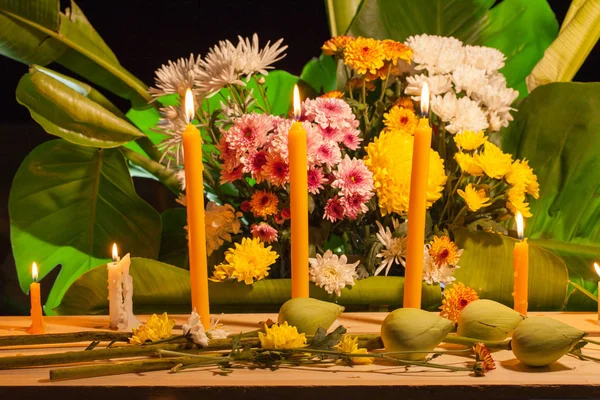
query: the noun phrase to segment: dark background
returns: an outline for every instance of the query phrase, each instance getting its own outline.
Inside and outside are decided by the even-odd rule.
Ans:
[[[275,41],[282,37],[288,46],[287,57],[277,63],[277,67],[298,75],[308,59],[320,55],[320,46],[329,36],[324,0],[242,0],[238,1],[176,0],[125,0],[119,1],[79,0],[77,2],[91,23],[118,57],[122,65],[148,85],[152,85],[154,71],[164,63],[192,53],[204,55],[210,47],[219,40],[227,39],[235,41],[238,34],[245,37],[257,32],[263,45],[268,40]],[[21,293],[17,283],[10,247],[7,202],[12,179],[22,161],[30,151],[43,141],[55,138],[43,131],[31,118],[28,111],[16,102],[14,94],[19,79],[27,70],[27,66],[0,56],[0,74],[2,84],[0,94],[0,264],[0,315],[28,312],[27,297]],[[135,182],[140,195],[160,210],[171,203],[159,184],[147,180]],[[599,48],[597,44],[574,80],[579,81],[598,81]],[[570,3],[568,0],[549,0],[550,4],[561,24]],[[125,110],[128,104],[111,96],[117,105]],[[55,70],[63,71],[59,65],[51,65]],[[51,274],[43,280],[51,280],[55,277]],[[50,284],[41,286],[49,290]],[[61,0],[62,5],[69,2]]]

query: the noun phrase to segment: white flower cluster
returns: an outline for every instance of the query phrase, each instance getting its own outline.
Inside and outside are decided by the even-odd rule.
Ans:
[[[207,347],[211,339],[224,339],[228,337],[230,333],[222,328],[222,324],[220,324],[220,318],[211,320],[211,325],[208,331],[205,330],[201,322],[201,318],[194,308],[189,317],[187,324],[183,324],[182,327],[183,335],[196,344],[202,347]]]
[[[431,96],[431,109],[445,124],[446,131],[455,134],[466,130],[475,131],[487,130],[498,131],[514,119],[510,113],[511,105],[518,96],[518,91],[506,87],[506,79],[498,70],[504,66],[505,56],[499,51],[489,47],[465,45],[455,38],[423,34],[409,37],[405,43],[413,50],[414,75],[407,77],[407,85],[405,92],[418,101],[423,83],[427,81]]]
[[[346,285],[353,286],[358,277],[356,268],[360,262],[349,264],[347,262],[347,258],[344,254],[339,257],[330,250],[327,250],[323,255],[317,254],[315,258],[309,258],[310,264],[309,272],[310,278],[317,286],[321,287],[330,294],[335,293],[338,297],[341,296],[341,291]]]

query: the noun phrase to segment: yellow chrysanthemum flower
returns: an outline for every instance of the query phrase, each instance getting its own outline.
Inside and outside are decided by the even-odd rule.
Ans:
[[[385,56],[384,49],[380,41],[370,38],[360,37],[347,43],[344,49],[344,63],[359,74],[365,75],[366,73],[376,74],[377,70],[383,66]]]
[[[483,131],[476,132],[472,131],[464,131],[459,133],[454,136],[454,140],[458,147],[468,151],[474,150],[478,148],[486,142],[487,138]]]
[[[462,152],[457,152],[454,157],[460,168],[462,172],[474,176],[480,176],[484,173],[483,169],[476,159],[470,155]]]
[[[460,282],[455,282],[449,288],[444,290],[444,292],[440,315],[456,323],[458,322],[461,311],[471,302],[480,299],[476,291]]]
[[[384,124],[387,130],[397,130],[402,131],[408,134],[413,134],[418,122],[418,118],[412,110],[397,106],[395,106],[390,109],[388,113],[384,113]]]
[[[235,234],[239,233],[241,225],[240,217],[242,216],[242,212],[236,212],[233,206],[229,204],[219,205],[213,202],[208,202],[205,213],[205,230],[207,245],[207,251],[209,255],[216,250],[226,241],[231,243],[232,239],[231,234]]]
[[[344,49],[348,43],[354,40],[354,38],[349,36],[341,35],[332,38],[328,40],[323,44],[322,49],[325,55],[333,55],[337,53],[339,55],[343,54]]]
[[[251,196],[250,203],[251,210],[255,216],[259,216],[265,218],[278,212],[278,205],[279,201],[276,195],[268,191],[258,190]]]
[[[265,248],[264,243],[257,238],[243,238],[241,243],[236,243],[234,248],[230,248],[225,254],[225,263],[216,266],[214,274],[211,280],[216,282],[220,282],[229,278],[237,279],[238,282],[243,282],[250,284],[262,279],[269,275],[270,265],[272,265],[279,256],[276,252],[271,251],[271,246]]]
[[[175,324],[175,320],[168,320],[168,315],[165,311],[160,317],[154,314],[148,319],[146,323],[137,328],[132,328],[133,336],[129,339],[131,344],[143,344],[147,341],[153,342],[170,337],[172,334],[172,330]]]
[[[484,150],[481,154],[477,154],[473,157],[481,166],[486,175],[492,178],[498,179],[502,179],[506,173],[510,170],[512,163],[512,155],[504,153],[494,144],[488,141],[484,145]]]
[[[472,184],[468,184],[464,191],[459,189],[458,192],[459,196],[464,199],[469,209],[474,212],[478,210],[483,207],[491,206],[490,198],[488,198],[484,189],[476,190]]]
[[[539,185],[537,177],[533,172],[533,169],[528,165],[528,161],[524,160],[523,161],[517,160],[512,165],[510,169],[506,174],[505,178],[507,182],[513,186],[525,185],[526,192],[531,195],[537,200],[539,197]]]
[[[307,339],[304,333],[298,333],[296,326],[289,326],[287,321],[282,324],[276,324],[271,326],[270,329],[266,324],[264,327],[266,333],[259,332],[258,335],[259,340],[263,349],[284,349],[305,347]]]
[[[381,45],[383,49],[384,55],[384,59],[395,63],[396,62],[401,59],[409,63],[410,63],[413,52],[411,48],[400,42],[388,39],[386,39],[381,41]]]
[[[414,137],[397,131],[384,131],[366,147],[365,163],[373,175],[374,184],[378,198],[378,203],[383,216],[392,212],[399,213],[404,213],[408,211],[408,205],[412,164],[412,154]],[[437,152],[431,149],[430,153],[428,183],[427,204],[428,208],[442,196],[442,192],[447,179],[444,168],[444,163]]]
[[[463,252],[462,248],[459,250],[456,244],[447,236],[443,236],[439,237],[435,236],[430,243],[429,254],[434,264],[439,267],[450,265],[451,266],[456,266]]]
[[[327,92],[320,96],[318,97],[325,98],[337,98],[339,99],[343,97],[343,92],[336,90],[331,91]]]
[[[529,218],[533,216],[530,210],[528,202],[527,203],[525,195],[526,193],[526,186],[523,184],[519,184],[519,185],[511,187],[508,192],[508,199],[507,206],[514,216],[518,210],[524,218]]]
[[[368,354],[368,350],[365,348],[358,348],[358,337],[353,337],[349,335],[344,335],[341,340],[334,348],[341,352],[351,354]],[[370,357],[352,357],[351,360],[353,364],[359,365],[367,365],[373,362],[374,358]]]

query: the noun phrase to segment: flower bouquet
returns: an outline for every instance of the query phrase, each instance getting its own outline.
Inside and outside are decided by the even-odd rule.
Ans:
[[[404,274],[414,133],[421,118],[422,88],[426,82],[430,92],[430,116],[433,138],[428,160],[426,238],[424,242],[424,308],[435,309],[442,304],[442,288],[457,281],[478,290],[479,296],[512,305],[513,216],[519,212],[525,218],[530,247],[530,308],[535,309],[586,308],[595,303],[590,261],[600,255],[592,220],[598,208],[595,192],[600,177],[582,166],[593,161],[593,143],[579,144],[567,137],[587,134],[597,122],[593,110],[597,100],[597,84],[545,83],[571,79],[580,59],[563,44],[575,39],[584,53],[593,47],[570,24],[589,24],[589,16],[574,13],[561,32],[545,1],[530,2],[516,19],[524,34],[486,26],[475,35],[467,27],[480,25],[487,17],[502,27],[517,10],[517,1],[506,0],[491,10],[472,0],[458,6],[457,29],[432,31],[416,22],[399,28],[391,20],[451,20],[453,13],[410,6],[415,18],[404,15],[402,7],[364,0],[350,23],[339,16],[348,14],[329,9],[333,37],[322,45],[322,56],[309,62],[300,77],[272,69],[287,49],[281,40],[261,46],[258,37],[219,42],[203,56],[195,55],[168,62],[157,70],[154,86],[149,89],[122,67],[74,2],[65,13],[50,5],[44,6],[58,24],[44,27],[41,15],[30,15],[20,5],[0,7],[0,17],[14,30],[0,30],[9,46],[0,46],[0,53],[31,65],[17,87],[17,99],[46,131],[61,138],[38,146],[24,161],[15,178],[10,197],[11,237],[20,283],[25,291],[31,281],[29,265],[38,259],[42,278],[58,265],[62,267],[46,303],[46,313],[90,313],[106,311],[105,265],[113,241],[131,253],[137,311],[153,311],[155,305],[189,312],[189,291],[185,208],[170,209],[161,215],[136,195],[130,176],[143,176],[159,180],[186,206],[182,133],[188,123],[181,99],[189,88],[195,99],[194,124],[201,130],[206,205],[205,216],[212,305],[228,307],[278,308],[289,296],[290,257],[289,130],[293,122],[291,111],[292,87],[298,83],[303,99],[299,119],[307,133],[310,240],[310,277],[317,287],[310,295],[355,306],[399,306]],[[91,85],[43,67],[54,60],[97,85],[131,101],[132,109],[125,114]],[[43,55],[28,51],[47,37],[60,44]],[[21,41],[17,32],[34,34],[32,41]],[[378,21],[373,16],[385,14],[394,18]],[[564,60],[554,66],[557,52]],[[573,120],[586,121],[572,128]]]

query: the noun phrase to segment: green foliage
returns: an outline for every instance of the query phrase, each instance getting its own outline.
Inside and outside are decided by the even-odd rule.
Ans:
[[[501,71],[506,77],[508,86],[518,89],[522,96],[527,94],[525,79],[543,55],[545,50],[558,34],[558,23],[546,0],[505,0],[495,5],[496,0],[450,0],[446,1],[430,0],[415,1],[411,0],[386,1],[382,0],[363,0],[348,31],[351,35],[403,41],[410,36],[424,33],[455,37],[468,44],[490,46],[502,51],[507,58],[506,65]]]
[[[600,171],[597,166],[598,152],[600,145],[600,113],[600,83],[553,83],[536,88],[521,105],[515,119],[503,134],[505,149],[520,158],[527,158],[538,177],[540,186],[540,198],[530,204],[533,217],[526,222],[526,235],[531,241],[561,256],[569,267],[569,279],[591,292],[596,292],[598,277],[593,269],[593,262],[600,259]],[[577,292],[570,298],[569,309],[593,309],[598,305],[582,293]]]
[[[334,58],[331,56],[326,56],[322,54],[317,58],[311,59],[303,68],[300,79],[311,86],[314,91],[319,94],[328,92],[336,89],[336,64]]]
[[[187,232],[184,228],[187,224],[187,212],[185,208],[175,208],[167,210],[161,215],[162,225],[162,229],[160,250],[158,260],[162,262],[176,266],[180,268],[189,269],[188,242],[186,237]]]
[[[20,167],[14,179],[9,198],[9,209],[11,229],[11,242],[21,289],[26,293],[32,280],[30,268],[33,261],[37,262],[40,269],[40,279],[60,265],[61,269],[47,300],[45,309],[48,314],[58,305],[70,284],[86,271],[109,260],[112,243],[117,243],[121,252],[153,258],[157,258],[160,238],[160,218],[154,209],[136,195],[123,155],[117,149],[99,149],[74,145],[63,140],[54,140],[41,144],[29,154]],[[97,284],[107,285],[105,280]]]

